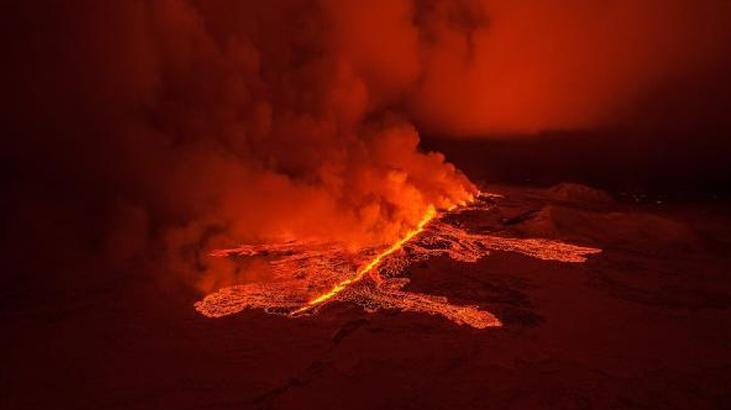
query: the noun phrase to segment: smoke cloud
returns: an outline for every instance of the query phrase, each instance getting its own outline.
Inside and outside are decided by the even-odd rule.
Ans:
[[[8,145],[1,155],[12,197],[4,214],[15,261],[30,273],[49,265],[100,271],[137,257],[156,258],[207,290],[237,279],[237,268],[204,257],[208,248],[244,242],[311,238],[339,241],[354,247],[389,242],[418,221],[428,206],[446,207],[467,199],[477,188],[439,153],[420,152],[417,129],[459,136],[498,132],[594,126],[620,115],[647,91],[679,76],[698,75],[717,66],[725,52],[730,3],[706,1],[547,1],[327,0],[315,1],[135,0],[114,2],[15,2],[7,7],[13,21],[4,25],[9,65],[4,79],[12,101],[6,112]],[[45,251],[30,264],[27,258],[40,248]]]
[[[156,249],[169,268],[187,275],[207,270],[216,277],[190,278],[205,288],[221,285],[237,274],[233,266],[212,266],[205,253],[213,246],[288,239],[335,241],[354,247],[390,242],[417,223],[429,206],[446,207],[468,199],[476,188],[440,154],[419,152],[417,132],[401,113],[383,108],[402,84],[383,83],[383,88],[371,87],[357,71],[343,44],[336,43],[330,22],[344,17],[338,5],[296,1],[240,2],[163,0],[157,1],[59,3],[41,16],[33,6],[16,5],[25,39],[16,50],[16,77],[28,79],[13,86],[21,97],[14,121],[18,133],[9,156],[16,180],[42,181],[18,187],[10,223],[17,235],[29,238],[28,249],[58,249],[58,255],[44,255],[62,265],[75,260],[91,265],[95,256],[100,271]]]

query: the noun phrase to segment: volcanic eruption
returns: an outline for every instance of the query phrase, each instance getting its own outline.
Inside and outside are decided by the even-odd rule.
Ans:
[[[219,317],[235,313],[247,308],[262,308],[271,313],[284,314],[293,317],[312,311],[325,304],[337,300],[353,302],[372,312],[386,308],[440,315],[459,324],[480,328],[502,325],[500,320],[488,312],[482,311],[474,306],[456,306],[448,303],[447,298],[408,292],[401,289],[410,281],[402,276],[402,270],[414,263],[427,260],[431,256],[445,255],[457,261],[475,262],[493,250],[518,252],[538,259],[568,262],[584,262],[587,255],[598,253],[599,249],[571,245],[551,240],[510,238],[469,232],[448,221],[463,212],[485,211],[495,204],[484,194],[479,194],[469,205],[455,206],[440,214],[431,206],[416,226],[391,245],[360,250],[354,255],[347,255],[343,248],[332,244],[312,242],[307,243],[293,242],[221,249],[210,253],[215,257],[254,257],[265,255],[275,267],[275,280],[270,283],[241,285],[221,289],[196,303],[196,309],[207,317]]]
[[[88,272],[116,268],[139,258],[167,273],[153,277],[186,282],[204,292],[253,280],[268,280],[266,267],[208,258],[210,250],[242,244],[304,242],[339,243],[351,253],[391,246],[417,227],[431,208],[438,213],[471,200],[480,188],[436,150],[426,148],[421,136],[445,135],[449,139],[515,132],[600,126],[623,118],[644,91],[662,89],[669,79],[714,73],[724,67],[726,43],[722,42],[728,6],[707,1],[691,11],[680,2],[637,2],[620,0],[601,8],[570,0],[561,7],[535,0],[519,6],[479,0],[277,1],[272,5],[255,2],[168,0],[115,3],[82,2],[75,6],[53,5],[42,14],[64,17],[42,21],[32,5],[13,5],[26,45],[10,47],[12,73],[29,81],[13,81],[7,86],[18,95],[10,115],[15,137],[3,153],[20,195],[9,205],[22,216],[7,221],[18,249],[70,247],[48,256],[51,265],[75,265],[72,255],[86,254],[93,263],[83,264]],[[59,235],[24,235],[27,226]],[[20,263],[28,251],[12,252]],[[478,170],[472,179],[491,181]],[[46,197],[58,198],[50,208]]]
[[[437,409],[531,408],[722,408],[731,401],[731,282],[729,278],[731,155],[731,1],[724,0],[86,0],[38,2],[10,0],[3,3],[3,144],[0,150],[0,179],[3,183],[1,304],[4,329],[0,409],[88,408]]]

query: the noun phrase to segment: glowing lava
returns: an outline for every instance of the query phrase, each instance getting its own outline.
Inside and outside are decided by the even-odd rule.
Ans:
[[[450,222],[448,216],[455,216],[466,211],[487,211],[493,206],[489,196],[483,196],[473,203],[439,213],[431,206],[415,228],[385,249],[364,249],[354,254],[346,252],[343,247],[336,244],[311,242],[290,242],[281,244],[244,245],[236,248],[213,251],[211,256],[224,257],[262,258],[271,266],[272,281],[231,286],[214,292],[195,304],[195,308],[206,317],[220,317],[236,313],[248,308],[261,308],[267,312],[295,317],[314,312],[320,307],[333,301],[356,303],[371,312],[383,309],[394,309],[440,315],[458,324],[465,324],[477,328],[501,326],[500,319],[476,306],[463,306],[450,304],[446,297],[415,293],[403,289],[410,281],[402,275],[409,266],[436,256],[446,256],[461,262],[476,262],[493,250],[515,252],[539,259],[573,263],[585,262],[586,256],[602,251],[595,248],[583,247],[545,239],[518,239],[470,232]]]
[[[292,315],[296,315],[308,310],[329,300],[341,292],[350,285],[361,280],[369,273],[376,272],[372,276],[377,282],[381,283],[380,275],[374,270],[382,261],[386,257],[401,249],[403,245],[412,239],[424,230],[424,228],[430,221],[436,217],[437,213],[434,207],[430,206],[418,224],[416,228],[410,231],[398,241],[382,252],[378,254],[369,262],[358,269],[355,276],[344,280],[334,286],[330,291],[323,294],[312,300],[305,306],[292,312]]]

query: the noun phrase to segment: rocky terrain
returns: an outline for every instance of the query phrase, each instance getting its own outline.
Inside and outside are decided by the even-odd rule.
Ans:
[[[314,315],[295,319],[252,310],[212,320],[196,313],[192,304],[202,296],[185,286],[163,286],[133,271],[122,279],[63,295],[30,295],[6,290],[4,321],[1,409],[73,408],[104,409],[456,409],[714,409],[731,407],[731,282],[730,273],[731,217],[726,202],[668,203],[618,201],[606,193],[579,185],[563,184],[547,189],[488,186],[487,191],[505,195],[494,209],[465,216],[463,223],[473,230],[498,236],[553,239],[604,250],[579,264],[540,260],[516,253],[496,251],[472,264],[440,256],[407,268],[408,291],[448,297],[452,303],[478,306],[496,315],[504,326],[476,329],[435,316],[392,310],[367,313],[361,307],[343,302],[330,303]]]

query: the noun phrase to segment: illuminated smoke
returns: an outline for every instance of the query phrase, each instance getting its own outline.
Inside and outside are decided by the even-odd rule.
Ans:
[[[421,83],[412,100],[412,109],[421,126],[448,135],[483,135],[488,132],[536,132],[544,130],[587,128],[622,123],[628,113],[637,109],[638,103],[657,90],[670,84],[675,86],[706,77],[728,62],[731,15],[731,2],[712,0],[691,1],[687,0],[617,0],[607,1],[561,0],[485,1],[435,2],[439,17],[428,17],[430,33],[436,33],[428,50]],[[458,3],[470,4],[472,12],[459,20]],[[451,12],[454,18],[443,18]]]
[[[254,279],[268,272],[207,257],[209,250],[238,244],[317,241],[343,243],[349,253],[393,243],[414,228],[430,206],[442,211],[469,198],[476,192],[475,186],[440,154],[420,152],[418,129],[455,135],[478,134],[492,130],[530,130],[600,123],[631,103],[638,94],[668,79],[706,72],[726,52],[729,2],[672,0],[588,2],[579,0],[504,2],[488,0],[322,0],[304,1],[146,0],[113,2],[84,0],[76,2],[14,2],[9,8],[7,60],[10,140],[0,156],[14,184],[6,225],[18,260],[99,272],[122,267],[127,260],[141,258],[157,265],[152,271],[174,271],[205,291]],[[32,249],[49,249],[39,258]]]

